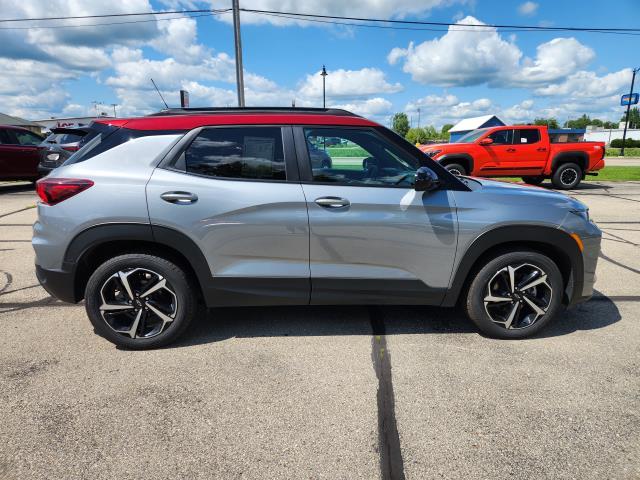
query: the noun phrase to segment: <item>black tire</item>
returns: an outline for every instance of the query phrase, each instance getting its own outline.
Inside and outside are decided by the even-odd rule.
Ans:
[[[555,188],[563,190],[575,189],[580,183],[583,177],[583,171],[581,167],[575,163],[566,163],[557,167],[552,177],[552,183]]]
[[[535,185],[540,185],[545,180],[545,176],[524,176],[526,177],[522,177],[522,179],[526,184]]]
[[[489,261],[477,271],[473,277],[467,293],[465,304],[468,317],[472,320],[481,332],[493,338],[508,339],[516,339],[528,337],[538,332],[554,318],[560,309],[564,290],[562,276],[557,266],[549,257],[533,251],[523,250],[503,253]],[[550,291],[548,304],[545,308],[546,313],[532,320],[531,315],[538,315],[523,299],[523,294],[521,290],[516,289],[514,294],[507,293],[501,294],[510,297],[510,302],[498,302],[487,303],[488,307],[484,305],[489,293],[494,294],[490,289],[498,283],[495,279],[500,279],[500,275],[505,275],[509,276],[507,272],[501,274],[501,270],[508,269],[509,265],[515,269],[515,283],[518,283],[518,272],[525,276],[527,272],[537,269],[546,274],[546,283],[529,289],[524,294],[530,300],[537,295],[542,296]],[[511,329],[506,329],[506,322],[501,324],[494,321],[488,312],[495,308],[505,311],[504,320],[512,308],[517,308]],[[517,319],[519,315],[525,316],[522,320]],[[537,276],[532,279],[542,278],[542,274]],[[537,298],[540,304],[544,303]]]
[[[468,173],[465,167],[459,164],[455,163],[450,163],[446,165],[445,166],[446,171],[447,170],[455,175],[467,175]]]
[[[188,327],[196,314],[198,305],[195,286],[185,271],[173,263],[161,257],[137,253],[118,256],[107,261],[97,268],[89,279],[85,291],[86,310],[90,320],[98,334],[118,346],[135,350],[156,348],[170,344],[180,337]],[[169,324],[163,323],[158,333],[147,338],[137,336],[145,333],[138,329],[146,327],[144,321],[140,321],[134,334],[135,338],[117,332],[108,324],[101,311],[102,297],[101,292],[104,288],[106,293],[115,274],[123,271],[133,271],[137,275],[150,275],[146,272],[158,273],[158,279],[166,281],[167,288],[153,295],[165,295],[170,301],[175,311],[168,314],[174,318]],[[142,313],[145,319],[150,317],[149,324],[163,320],[149,311],[151,307],[143,308],[148,304],[145,299],[134,294],[139,309],[129,309],[127,315],[135,316],[139,310],[148,310]],[[123,293],[119,294],[125,301],[112,301],[124,305],[129,296]],[[129,289],[135,293],[133,279]],[[106,317],[112,312],[105,312]],[[153,286],[150,282],[149,287]]]

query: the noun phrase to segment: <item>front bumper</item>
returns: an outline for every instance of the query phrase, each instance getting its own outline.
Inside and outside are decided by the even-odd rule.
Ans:
[[[45,269],[36,264],[35,266],[37,279],[42,287],[52,296],[62,301],[70,303],[76,303],[79,302],[75,293],[74,278],[73,272],[69,272],[57,270],[51,270]]]

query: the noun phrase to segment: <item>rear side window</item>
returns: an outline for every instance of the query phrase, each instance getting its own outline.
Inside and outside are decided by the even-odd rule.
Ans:
[[[498,145],[505,145],[513,143],[513,130],[501,130],[494,132],[487,137],[493,139],[493,144]]]
[[[203,129],[185,151],[184,156],[179,162],[186,172],[218,178],[239,179],[248,179],[282,181],[286,180],[285,163],[281,127],[222,127]]]
[[[519,135],[519,139],[516,143],[523,144],[531,144],[540,141],[540,135],[538,129],[518,129]]]
[[[105,124],[99,123],[92,123],[87,134],[80,139],[79,150],[66,160],[63,165],[68,165],[82,162],[135,138],[154,135],[163,135],[185,133],[182,131],[165,131],[161,130],[155,131],[134,130]]]

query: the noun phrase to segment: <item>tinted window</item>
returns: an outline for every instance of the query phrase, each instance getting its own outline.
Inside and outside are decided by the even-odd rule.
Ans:
[[[501,130],[494,132],[487,137],[493,139],[493,144],[497,145],[512,144],[513,142],[513,130]]]
[[[0,144],[9,144],[13,143],[8,133],[4,130],[0,130]]]
[[[347,128],[333,127],[335,128],[305,128],[304,132],[313,175],[313,181],[317,182],[367,186],[396,186],[411,187],[414,182],[415,172],[420,165],[417,159],[371,129]]]
[[[529,144],[538,142],[540,140],[539,129],[518,129],[519,135],[519,142],[517,143],[524,144]]]
[[[281,129],[277,127],[234,127],[230,128],[216,128],[204,129],[194,140],[186,150],[184,156],[185,168],[187,172],[214,177],[271,180],[286,180],[285,167]]]
[[[37,145],[42,142],[42,138],[35,134],[27,131],[16,130],[14,133],[17,139],[19,144],[24,145]]]

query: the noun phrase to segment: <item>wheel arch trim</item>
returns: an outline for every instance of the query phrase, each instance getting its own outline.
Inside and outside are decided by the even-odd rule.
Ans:
[[[458,161],[462,160],[464,162],[468,163],[469,168],[468,175],[472,173],[474,169],[474,162],[473,158],[470,154],[466,153],[453,153],[443,155],[437,158],[438,163],[442,164],[444,168],[448,163],[455,163],[456,159]]]
[[[454,306],[470,280],[470,275],[477,267],[477,263],[485,255],[492,250],[513,245],[520,245],[535,249],[550,250],[565,256],[569,263],[570,269],[569,275],[563,274],[566,295],[564,300],[567,305],[572,305],[576,303],[582,292],[584,269],[582,254],[575,240],[566,232],[558,228],[534,225],[512,225],[497,227],[487,231],[476,237],[464,253],[452,277],[448,291],[441,305],[446,306]]]
[[[563,151],[565,152],[560,152],[553,157],[551,164],[551,172],[555,172],[559,165],[572,162],[577,160],[579,165],[583,170],[583,175],[585,171],[586,172],[589,166],[589,158],[586,152],[582,151]]]

